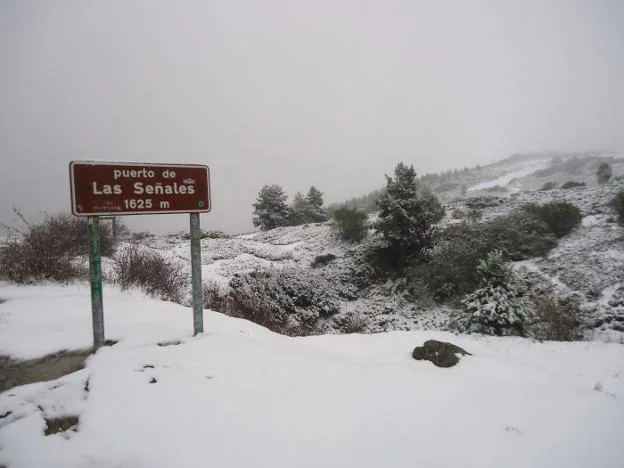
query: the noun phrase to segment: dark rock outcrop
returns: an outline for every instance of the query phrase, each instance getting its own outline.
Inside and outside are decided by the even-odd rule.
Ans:
[[[451,343],[434,340],[428,340],[421,346],[415,348],[412,354],[412,357],[417,360],[427,360],[439,367],[451,367],[455,365],[459,362],[459,357],[456,355],[472,355],[463,349]]]

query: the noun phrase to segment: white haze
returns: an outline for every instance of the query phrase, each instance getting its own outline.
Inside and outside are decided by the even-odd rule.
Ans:
[[[281,183],[290,195],[313,184],[325,193],[327,201],[337,201],[378,188],[398,160],[410,162],[422,173],[491,162],[515,152],[559,150],[624,150],[624,2],[616,0],[446,1],[283,0],[163,1],[31,1],[5,0],[0,3],[0,152],[2,167],[0,221],[12,224],[11,204],[30,217],[69,208],[68,161],[82,159],[209,164],[212,169],[213,213],[202,216],[203,227],[235,232],[251,229],[251,204],[262,184]],[[187,216],[128,217],[132,228],[168,231],[187,228]]]

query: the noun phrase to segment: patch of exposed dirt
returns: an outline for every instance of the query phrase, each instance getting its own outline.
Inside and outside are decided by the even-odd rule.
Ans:
[[[70,352],[59,352],[37,359],[26,361],[17,361],[5,356],[0,356],[0,393],[17,386],[44,381],[55,380],[63,376],[77,371],[83,368],[84,362],[91,352],[90,349]]]
[[[36,359],[24,361],[18,361],[6,356],[0,356],[0,393],[17,386],[33,383],[54,380],[82,369],[87,358],[93,351],[90,347],[88,349],[69,351],[65,350]],[[107,340],[106,345],[111,346],[117,342]]]
[[[45,419],[46,424],[46,428],[44,434],[47,436],[64,432],[71,430],[76,431],[79,422],[79,418],[75,416],[68,416],[66,417]]]
[[[183,342],[179,340],[171,340],[173,341],[169,341],[161,342],[157,343],[158,346],[163,347],[172,346],[176,346],[182,344]]]

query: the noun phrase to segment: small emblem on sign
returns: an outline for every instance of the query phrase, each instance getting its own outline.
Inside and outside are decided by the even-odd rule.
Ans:
[[[182,180],[182,183],[191,185],[194,184],[195,184],[195,179],[191,178],[187,178]]]
[[[204,201],[199,201],[198,200],[197,205],[199,208],[203,208],[204,206]]]

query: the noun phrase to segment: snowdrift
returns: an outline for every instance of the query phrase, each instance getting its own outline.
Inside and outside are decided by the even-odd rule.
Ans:
[[[206,311],[206,333],[193,338],[190,309],[107,288],[105,295],[107,337],[121,340],[114,346],[101,349],[88,360],[85,369],[57,380],[17,387],[0,395],[0,464],[11,468],[40,467],[272,467],[512,467],[621,468],[624,458],[621,436],[624,432],[624,346],[613,343],[537,343],[517,338],[500,339],[418,331],[363,335],[286,338],[250,323]],[[91,337],[87,286],[14,287],[0,286],[0,296],[8,300],[0,305],[0,353],[25,358],[64,348],[89,346]],[[412,348],[431,338],[451,341],[472,353],[452,369],[442,369],[410,357]],[[78,419],[74,428],[45,436],[46,421],[69,416]]]

